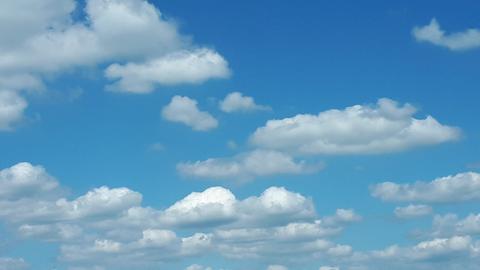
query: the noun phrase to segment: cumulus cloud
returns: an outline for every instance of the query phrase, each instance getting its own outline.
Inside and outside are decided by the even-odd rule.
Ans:
[[[146,93],[152,91],[155,85],[160,84],[199,83],[211,78],[226,78],[229,74],[228,64],[222,56],[213,50],[200,47],[193,44],[190,38],[180,34],[175,23],[167,18],[152,4],[144,0],[87,0],[85,8],[85,20],[75,20],[72,14],[77,7],[77,2],[70,0],[52,0],[42,1],[23,0],[1,4],[0,24],[7,27],[0,27],[0,34],[2,35],[0,59],[0,74],[23,76],[31,74],[38,78],[46,74],[56,73],[80,67],[87,67],[103,64],[108,66],[105,74],[108,79],[118,80],[110,88],[119,91],[138,93]],[[13,27],[17,31],[10,31]]]
[[[395,152],[422,146],[442,143],[454,140],[459,137],[460,131],[456,128],[441,124],[431,116],[421,119],[413,118],[416,108],[409,104],[401,105],[392,100],[384,98],[379,100],[375,106],[365,105],[357,105],[341,110],[330,110],[321,112],[317,115],[305,114],[300,114],[293,117],[276,120],[269,120],[265,126],[259,128],[251,135],[250,142],[255,146],[298,154],[308,155],[325,154],[367,154]]]
[[[271,108],[267,106],[261,105],[256,104],[253,98],[248,96],[244,96],[241,92],[232,92],[227,95],[219,104],[221,110],[228,113],[237,112],[247,112],[263,110],[271,110]]]
[[[480,235],[480,214],[470,214],[461,220],[456,214],[450,214],[452,213],[444,215],[436,215],[433,220],[433,226],[431,234],[436,237],[450,237],[454,235]]]
[[[192,51],[185,51],[172,53],[164,57],[151,60],[145,63],[129,63],[125,65],[113,64],[106,69],[106,77],[110,79],[121,79],[116,83],[108,88],[114,91],[124,91],[136,93],[147,93],[153,91],[156,84],[163,85],[171,85],[183,83],[201,83],[212,78],[225,78],[229,76],[228,64],[224,58],[216,52],[209,49],[199,49]]]
[[[446,34],[444,30],[442,30],[437,20],[433,18],[428,25],[414,27],[412,33],[416,40],[420,42],[426,42],[431,43],[435,45],[445,47],[451,50],[456,51],[467,50],[471,49],[480,48],[480,29],[468,29],[462,32],[458,32],[454,33]]]
[[[275,151],[267,150],[252,150],[254,151],[244,153],[237,155],[232,158],[210,158],[202,161],[188,162],[182,162],[177,165],[177,169],[181,174],[186,176],[207,179],[234,180],[250,180],[259,177],[263,177],[281,174],[295,174],[312,173],[319,170],[324,166],[321,164],[308,164],[305,160],[297,161],[292,157],[287,154]]]
[[[159,209],[142,206],[142,195],[125,187],[111,188],[105,186],[93,189],[73,199],[66,198],[64,193],[57,191],[65,189],[41,167],[26,163],[20,163],[0,171],[0,184],[3,188],[0,197],[0,221],[11,229],[14,234],[23,238],[58,243],[62,262],[73,269],[147,269],[172,260],[198,256],[208,253],[234,258],[255,257],[270,261],[278,255],[287,260],[300,257],[311,258],[320,256],[343,257],[353,253],[350,246],[337,244],[325,238],[339,234],[347,223],[358,219],[358,215],[352,210],[338,209],[335,215],[319,218],[311,199],[281,187],[270,187],[259,195],[238,199],[230,190],[220,187],[212,187],[200,192],[194,192],[164,209]],[[289,254],[290,250],[296,250],[295,254]]]
[[[171,102],[162,109],[162,117],[169,121],[181,123],[186,125],[197,131],[207,131],[215,128],[218,126],[218,122],[212,115],[207,112],[199,110],[197,105],[198,103],[197,101],[188,97],[182,96],[174,96],[171,100]]]
[[[414,246],[404,248],[397,246],[392,246],[380,251],[373,252],[374,257],[383,259],[413,261],[425,261],[438,259],[443,257],[445,259],[452,256],[462,256],[467,257],[475,252],[472,240],[472,238],[468,236],[455,236],[448,238],[437,238],[430,240],[421,242]]]
[[[412,184],[399,184],[391,182],[384,182],[376,185],[371,188],[371,192],[372,196],[379,198],[385,201],[396,201],[401,202],[410,201],[438,203],[445,202],[456,202],[476,200],[480,200],[480,174],[472,172],[469,172],[438,178],[430,182],[419,181]]]
[[[27,101],[16,92],[12,91],[0,90],[0,131],[8,131],[13,129],[15,124],[16,124],[23,119],[24,112],[28,105]]]
[[[0,199],[22,198],[40,196],[48,195],[49,196],[54,193],[58,192],[59,184],[54,177],[48,174],[44,168],[40,166],[34,166],[27,162],[23,162],[13,165],[12,167],[0,170]]]
[[[403,207],[396,207],[394,211],[395,216],[402,219],[408,219],[425,216],[427,215],[431,215],[433,210],[430,206],[426,205],[416,205],[410,204],[410,205]]]

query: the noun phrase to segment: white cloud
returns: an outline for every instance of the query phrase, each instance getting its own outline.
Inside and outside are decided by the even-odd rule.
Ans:
[[[412,32],[417,41],[423,42],[427,42],[450,49],[456,51],[472,49],[476,48],[480,48],[480,29],[468,29],[462,32],[447,34],[441,28],[439,24],[435,18],[433,18],[428,25],[423,26],[419,27],[414,27]]]
[[[427,215],[431,215],[433,210],[430,206],[426,205],[416,205],[410,204],[410,205],[403,207],[396,207],[394,211],[395,216],[402,219],[408,219],[425,216]]]
[[[321,270],[340,270],[340,269],[339,267],[329,266],[322,266],[318,269]]]
[[[171,102],[162,109],[162,114],[163,118],[169,121],[175,122],[182,123],[190,127],[194,130],[199,131],[205,131],[216,128],[218,125],[218,121],[211,115],[207,112],[199,110],[197,106],[198,102],[195,100],[188,97],[182,96],[174,96],[171,100]]]
[[[383,98],[378,101],[376,106],[362,105],[357,105],[341,110],[330,110],[321,112],[317,115],[300,114],[293,117],[277,120],[269,120],[265,126],[258,128],[250,138],[250,142],[256,146],[284,151],[296,154],[312,155],[317,154],[367,154],[395,152],[421,146],[437,144],[454,140],[459,137],[460,131],[456,128],[440,124],[432,116],[428,116],[424,119],[417,119],[413,117],[416,111],[412,105],[406,104],[401,106],[395,101]]]
[[[244,153],[237,155],[232,158],[211,158],[201,161],[179,163],[176,168],[182,175],[199,178],[210,179],[233,180],[251,180],[257,177],[263,177],[281,174],[297,174],[312,173],[322,169],[323,164],[309,164],[305,161],[297,161],[292,157],[287,154],[275,151],[267,150],[252,150],[254,151]]]
[[[269,265],[267,268],[267,270],[287,270],[289,269],[285,266],[281,265]]]
[[[432,235],[436,237],[450,237],[453,235],[480,235],[480,214],[469,214],[466,218],[461,219],[455,214],[447,214],[445,215],[435,215],[433,222]]]
[[[208,253],[234,258],[260,258],[267,262],[275,262],[280,255],[285,261],[292,262],[299,258],[343,258],[352,254],[352,247],[345,245],[340,245],[326,239],[339,234],[346,223],[359,220],[359,216],[352,210],[338,209],[334,216],[319,218],[311,199],[281,187],[270,187],[258,196],[252,196],[238,200],[230,190],[220,187],[213,187],[200,192],[194,192],[163,210],[141,206],[143,195],[127,188],[95,188],[74,199],[69,199],[57,190],[65,189],[40,166],[35,166],[28,163],[20,163],[0,172],[0,184],[5,188],[0,198],[0,221],[12,230],[13,234],[23,238],[58,243],[60,252],[59,259],[71,269],[149,269],[174,260],[200,256]]]
[[[163,217],[165,222],[175,224],[195,225],[210,224],[230,222],[236,218],[236,207],[237,201],[234,195],[227,189],[220,187],[211,187],[200,193],[194,192],[174,204],[165,210]]]
[[[384,259],[395,260],[418,261],[432,260],[442,258],[446,259],[452,256],[470,256],[474,251],[471,237],[467,236],[454,236],[449,238],[437,238],[430,240],[421,242],[412,247],[403,248],[396,246],[392,246],[384,250],[375,252],[373,253],[375,257]]]
[[[437,203],[442,202],[455,202],[475,200],[480,200],[480,174],[472,172],[464,173],[438,178],[430,182],[425,182],[419,181],[412,184],[399,184],[391,182],[383,182],[372,187],[371,192],[372,195],[385,201],[416,201]]]
[[[190,38],[180,34],[175,23],[165,18],[155,6],[144,0],[87,0],[85,8],[86,20],[75,21],[72,14],[76,7],[77,2],[70,0],[50,0],[44,1],[23,0],[2,3],[0,7],[0,33],[2,37],[0,44],[0,75],[26,76],[31,74],[38,78],[46,74],[61,72],[80,67],[90,67],[99,64],[111,65],[106,70],[107,79],[121,79],[110,88],[117,90],[138,93],[151,92],[156,84],[199,83],[211,78],[226,78],[229,73],[228,64],[216,51],[193,45]]]
[[[22,259],[10,258],[0,257],[0,270],[21,270],[28,269],[28,264]]]
[[[49,195],[58,192],[59,184],[53,177],[49,175],[43,167],[39,166],[34,166],[27,162],[23,162],[12,166],[12,167],[0,170],[0,200],[14,198],[24,198]]]
[[[244,96],[241,92],[232,92],[227,95],[219,104],[221,110],[228,113],[237,112],[248,112],[262,110],[270,110],[271,108],[267,106],[261,105],[256,104],[253,98],[248,96]]]
[[[187,270],[212,270],[212,268],[210,267],[206,267],[201,265],[195,264],[192,265],[188,266],[188,267],[184,269]]]
[[[12,91],[0,90],[0,131],[8,131],[13,129],[15,124],[22,120],[24,116],[23,115],[28,105],[27,101],[16,92]]]
[[[199,50],[176,52],[163,57],[151,60],[145,63],[129,63],[125,65],[113,64],[106,69],[106,77],[113,80],[120,79],[116,84],[108,86],[110,90],[117,91],[139,93],[148,93],[153,91],[156,84],[163,85],[171,85],[185,83],[201,83],[212,78],[227,78],[230,73],[226,60],[216,52],[209,49],[197,49]]]

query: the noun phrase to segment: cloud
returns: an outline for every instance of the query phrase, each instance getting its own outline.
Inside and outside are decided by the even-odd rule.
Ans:
[[[426,205],[416,205],[410,204],[410,205],[403,207],[396,207],[394,211],[395,216],[402,219],[408,219],[431,215],[433,210],[430,206]]]
[[[455,214],[448,214],[444,215],[436,215],[433,220],[433,226],[431,234],[436,237],[450,237],[454,235],[480,235],[480,214],[469,214],[466,218],[461,219]]]
[[[447,34],[441,28],[439,24],[435,18],[433,18],[428,25],[413,28],[412,33],[416,40],[420,42],[426,42],[431,43],[435,45],[445,47],[451,50],[456,51],[467,50],[471,49],[480,48],[480,29],[468,29],[462,32]]]
[[[21,270],[28,269],[28,264],[22,259],[10,258],[0,257],[0,270]]]
[[[421,242],[412,247],[403,248],[396,246],[392,246],[380,251],[373,252],[374,257],[383,259],[394,260],[417,261],[428,261],[442,258],[445,259],[452,256],[461,256],[468,257],[475,252],[471,237],[467,236],[454,236],[449,238],[437,238],[430,240]]]
[[[267,268],[267,270],[287,270],[289,269],[285,266],[281,265],[269,265]]]
[[[385,201],[407,202],[409,201],[437,203],[448,202],[456,202],[476,200],[480,200],[480,174],[472,172],[467,172],[449,176],[438,178],[430,182],[425,182],[419,181],[412,184],[399,184],[391,182],[384,182],[376,185],[371,188],[371,195]]]
[[[188,266],[188,267],[184,269],[187,270],[212,270],[212,268],[210,267],[206,267],[201,265],[195,264],[192,265]]]
[[[227,95],[223,100],[219,102],[220,109],[225,112],[229,113],[236,112],[249,112],[263,110],[271,110],[271,108],[267,106],[261,105],[256,104],[253,98],[248,96],[244,96],[241,92],[232,92]]]
[[[340,268],[332,266],[322,266],[318,269],[321,270],[340,270]]]
[[[276,120],[269,120],[266,125],[257,129],[250,138],[250,142],[255,146],[297,154],[306,155],[331,154],[375,154],[401,151],[417,147],[442,143],[458,139],[460,135],[459,129],[441,124],[431,116],[421,119],[413,118],[416,108],[409,104],[401,106],[395,101],[384,98],[377,101],[377,106],[365,105],[357,105],[341,110],[330,110],[321,112],[317,115],[305,114],[300,114],[293,117]]]
[[[193,192],[164,209],[159,209],[142,206],[142,194],[124,187],[110,188],[105,186],[93,189],[73,199],[65,197],[64,188],[43,167],[26,163],[20,163],[0,171],[0,183],[4,188],[0,197],[0,221],[10,229],[13,237],[18,236],[24,239],[33,239],[59,244],[59,258],[63,264],[74,269],[148,269],[170,261],[209,254],[216,254],[231,258],[241,258],[254,257],[273,262],[279,255],[283,259],[292,261],[299,257],[310,258],[321,256],[345,257],[353,252],[350,246],[337,244],[325,239],[339,234],[347,223],[360,219],[353,210],[340,209],[332,216],[319,218],[311,199],[281,187],[270,187],[259,195],[238,199],[230,190],[220,187],[212,187],[200,192]],[[289,254],[289,250],[296,250],[295,254]]]
[[[323,167],[321,164],[311,165],[304,161],[297,161],[292,157],[286,154],[280,152],[267,150],[252,150],[254,151],[244,153],[237,155],[232,158],[211,158],[203,161],[187,162],[179,163],[176,168],[182,175],[199,178],[210,179],[233,180],[250,180],[259,177],[263,177],[281,174],[299,174],[316,172]]]
[[[46,75],[84,67],[90,67],[101,64],[107,66],[105,74],[108,79],[118,80],[109,89],[126,92],[139,93],[151,92],[156,85],[168,85],[186,83],[199,83],[212,78],[226,78],[230,73],[225,59],[213,50],[194,45],[190,38],[179,33],[178,28],[174,21],[168,19],[152,4],[144,0],[87,0],[84,8],[85,18],[81,20],[74,19],[74,12],[77,8],[77,2],[70,0],[49,0],[40,2],[31,0],[21,0],[14,3],[1,3],[2,14],[0,24],[9,27],[0,27],[2,38],[0,45],[0,78],[7,75],[24,76],[31,75],[38,79]]]
[[[125,65],[114,64],[108,67],[105,72],[107,78],[114,80],[121,79],[113,85],[109,85],[109,89],[116,91],[139,93],[148,93],[153,91],[156,84],[163,85],[171,85],[185,83],[201,83],[212,78],[227,78],[230,73],[226,60],[216,52],[209,49],[199,49],[192,51],[175,52],[164,57],[151,60],[145,63],[129,63]]]
[[[208,112],[200,111],[197,106],[198,102],[195,100],[188,97],[182,96],[174,96],[171,100],[171,102],[162,109],[162,114],[163,118],[169,121],[180,123],[182,123],[190,127],[194,130],[199,131],[207,131],[216,128],[218,125],[218,121],[211,115]]]
[[[13,198],[24,198],[40,196],[49,196],[58,192],[59,188],[59,184],[54,177],[50,176],[42,166],[34,166],[27,162],[23,162],[6,169],[0,170],[0,186],[2,187],[0,190],[0,200],[2,200]]]
[[[27,101],[16,92],[12,91],[0,90],[0,131],[9,131],[13,129],[15,124],[16,124],[25,117],[23,115],[28,105]]]

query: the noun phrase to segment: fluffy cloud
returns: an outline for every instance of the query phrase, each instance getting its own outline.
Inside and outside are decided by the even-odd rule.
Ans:
[[[0,198],[0,220],[12,229],[12,236],[58,243],[60,247],[60,260],[73,269],[147,269],[169,261],[209,253],[234,258],[256,257],[269,261],[280,255],[286,260],[294,260],[299,256],[307,258],[322,256],[344,257],[352,253],[352,247],[345,245],[340,245],[326,239],[339,234],[347,223],[358,220],[359,216],[353,210],[339,209],[335,215],[319,218],[311,199],[281,187],[270,187],[258,196],[237,199],[229,189],[214,186],[201,192],[194,192],[163,210],[142,206],[142,195],[127,188],[95,188],[74,199],[65,198],[63,193],[57,191],[65,189],[40,166],[35,166],[28,163],[20,163],[0,171],[0,183],[3,188]],[[298,250],[290,256],[289,250]]]
[[[86,67],[102,64],[110,65],[106,72],[107,79],[121,79],[113,85],[111,89],[136,93],[144,93],[152,91],[154,86],[160,84],[198,83],[211,78],[226,78],[229,74],[228,64],[219,54],[210,49],[200,48],[191,43],[191,39],[180,34],[175,23],[165,18],[155,6],[144,0],[87,0],[85,8],[86,20],[75,21],[72,15],[77,3],[72,0],[52,0],[42,1],[22,0],[9,3],[2,3],[0,7],[2,11],[0,18],[1,25],[9,27],[0,27],[0,33],[3,37],[0,43],[0,75],[22,75],[33,74],[37,77],[47,73],[53,73],[79,67]],[[12,27],[17,30],[11,32]]]
[[[0,90],[0,131],[5,131],[12,130],[15,124],[22,120],[24,112],[28,105],[27,101],[23,98],[16,92],[12,91]]]
[[[441,28],[439,24],[435,18],[433,18],[428,25],[423,26],[419,27],[414,27],[412,32],[417,41],[422,42],[427,42],[450,49],[456,51],[472,49],[480,47],[480,29],[468,29],[462,32],[447,34]]]
[[[0,170],[0,200],[15,198],[22,198],[49,195],[57,192],[60,184],[51,176],[46,171],[42,166],[34,166],[27,162],[23,162],[6,169]]]
[[[330,110],[322,112],[317,115],[302,114],[289,118],[268,121],[265,126],[258,128],[250,138],[252,144],[259,147],[284,151],[296,154],[312,155],[317,154],[367,154],[393,152],[404,150],[420,146],[437,144],[458,139],[460,131],[456,128],[442,125],[431,116],[421,119],[413,118],[416,110],[412,105],[406,104],[401,106],[395,101],[386,98],[378,100],[377,106],[357,105],[341,110]]]
[[[248,96],[244,96],[241,92],[232,92],[227,95],[219,104],[221,110],[228,113],[237,112],[248,112],[262,110],[270,110],[271,108],[267,106],[261,105],[256,104],[253,98]]]
[[[412,184],[399,184],[391,182],[386,182],[378,184],[372,187],[371,192],[372,195],[385,201],[416,201],[437,203],[442,202],[455,202],[475,200],[480,200],[480,174],[472,172],[464,173],[438,178],[430,182],[425,182],[419,181]]]
[[[435,215],[433,222],[432,235],[436,237],[450,237],[453,235],[480,235],[480,214],[470,214],[466,217],[464,219],[460,219],[456,214],[448,214],[444,215]]]
[[[163,85],[170,85],[184,83],[200,83],[212,78],[225,78],[229,76],[228,64],[223,57],[216,52],[209,49],[199,49],[192,51],[183,51],[170,54],[164,57],[151,60],[145,63],[129,63],[125,65],[113,64],[106,69],[106,77],[110,79],[120,79],[120,81],[108,87],[114,91],[124,91],[136,93],[147,93],[153,91],[156,84]]]
[[[323,167],[321,164],[309,164],[305,161],[297,161],[292,157],[286,154],[280,152],[267,150],[252,150],[254,151],[244,153],[237,155],[232,158],[212,158],[202,161],[188,162],[178,163],[177,170],[183,175],[192,177],[208,179],[235,180],[250,180],[258,177],[262,177],[280,174],[299,174],[316,172]]]
[[[430,240],[421,242],[412,247],[405,248],[394,246],[389,247],[384,250],[375,252],[373,253],[376,258],[388,259],[412,261],[420,261],[433,260],[441,258],[447,258],[453,256],[469,256],[475,252],[471,237],[467,236],[455,236],[448,238],[437,238]]]
[[[188,97],[180,96],[174,96],[169,104],[165,106],[162,110],[162,114],[163,118],[169,121],[175,122],[182,123],[188,126],[197,131],[206,131],[218,127],[218,121],[211,115],[208,112],[200,111],[197,106],[198,102],[195,100]]]
[[[81,68],[90,68],[99,65],[106,67],[104,75],[112,83],[105,88],[119,92],[142,93],[152,92],[158,85],[197,84],[213,78],[228,78],[230,73],[227,61],[215,50],[193,44],[190,37],[180,34],[175,23],[167,18],[152,4],[145,0],[85,0],[85,6],[76,6],[83,1],[65,0],[19,0],[17,1],[3,1],[0,5],[0,88],[0,131],[11,130],[22,118],[28,103],[17,91],[45,89],[43,78],[56,74]],[[85,18],[78,20],[75,12],[80,9],[84,10]],[[213,125],[210,119],[209,126]]]
[[[396,207],[394,211],[395,216],[399,217],[397,218],[408,219],[413,218],[420,217],[432,214],[432,210],[433,211],[431,207],[427,205],[416,205],[410,204],[410,205],[403,207]]]

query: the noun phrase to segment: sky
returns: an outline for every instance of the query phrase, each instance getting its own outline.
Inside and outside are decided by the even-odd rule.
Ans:
[[[480,26],[478,1],[299,1],[273,1],[43,0],[9,0],[0,2],[0,270],[161,270],[384,270],[477,269],[480,262],[480,105]]]

